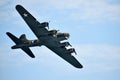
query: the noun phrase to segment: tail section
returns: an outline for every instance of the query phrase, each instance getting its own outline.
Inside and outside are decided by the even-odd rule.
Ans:
[[[16,45],[24,44],[21,40],[9,32],[5,33],[16,43]],[[30,47],[21,47],[22,50],[27,53],[30,57],[35,58],[34,54],[32,52],[29,48]],[[12,49],[14,47],[13,45]]]
[[[5,33],[17,44],[15,45],[22,44],[22,41],[15,36],[9,32]]]

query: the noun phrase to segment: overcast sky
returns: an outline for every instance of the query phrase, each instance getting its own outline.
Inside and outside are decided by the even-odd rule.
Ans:
[[[0,55],[0,80],[120,80],[120,0],[0,0]],[[16,50],[11,50],[11,46],[15,45],[13,41],[6,35],[6,32],[10,32],[17,36],[18,37],[22,34],[26,34],[27,38],[30,39],[36,39],[36,37],[32,32],[18,13],[15,8],[15,7],[18,3],[19,4],[26,8],[38,21],[42,22],[46,21],[50,21],[50,29],[56,29],[61,31],[59,32],[67,32],[71,35],[69,40],[68,40],[73,46],[75,48],[78,55],[74,55],[83,66],[85,68],[79,69],[78,69],[74,67],[68,63],[51,51],[45,47],[44,46],[31,48],[36,57],[35,59],[32,59],[21,50],[20,49]]]

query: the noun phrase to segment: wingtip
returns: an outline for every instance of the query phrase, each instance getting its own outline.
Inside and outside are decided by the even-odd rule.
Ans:
[[[75,68],[79,68],[80,69],[84,67],[82,65]]]
[[[28,56],[32,57],[30,58],[35,58],[35,55],[33,54]]]
[[[30,56],[33,58],[35,58],[35,56]]]
[[[83,65],[79,64],[74,67],[81,69],[82,67],[83,69]]]
[[[9,34],[9,32],[6,32],[6,34]]]
[[[18,4],[18,6],[17,4],[15,8],[18,9],[21,7],[22,7],[22,6]]]
[[[83,68],[82,64],[79,68]]]
[[[12,34],[10,32],[6,32],[7,35]]]

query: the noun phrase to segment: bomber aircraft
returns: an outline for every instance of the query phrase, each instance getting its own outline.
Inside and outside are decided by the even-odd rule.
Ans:
[[[31,58],[35,58],[34,54],[32,52],[29,47],[41,46],[43,45],[47,47],[47,48],[51,50],[59,56],[75,67],[78,68],[83,68],[83,67],[79,62],[72,54],[73,53],[75,53],[76,55],[76,53],[75,49],[71,47],[72,48],[69,48],[67,47],[72,45],[68,42],[63,41],[66,40],[69,38],[69,35],[70,37],[69,33],[58,33],[58,30],[51,30],[47,29],[49,28],[49,22],[45,22],[41,23],[37,21],[37,19],[32,16],[25,8],[20,5],[16,5],[16,9],[21,16],[33,32],[36,35],[37,39],[35,40],[29,40],[27,39],[25,34],[23,34],[18,38],[11,33],[10,32],[6,32],[7,35],[14,41],[16,45],[15,45],[10,48],[15,49],[21,48],[19,49],[21,49],[28,54]]]

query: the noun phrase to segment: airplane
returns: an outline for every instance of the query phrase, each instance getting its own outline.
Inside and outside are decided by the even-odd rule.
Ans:
[[[32,16],[24,7],[20,5],[16,5],[16,9],[21,16],[33,32],[36,36],[38,39],[33,40],[29,40],[27,39],[25,34],[22,34],[19,38],[12,34],[13,33],[7,32],[5,33],[14,41],[16,45],[15,45],[10,48],[15,49],[19,49],[19,48],[23,50],[28,55],[32,58],[35,58],[34,54],[32,52],[29,47],[41,46],[43,45],[47,47],[47,48],[51,50],[66,61],[72,65],[77,68],[83,68],[83,67],[79,62],[72,54],[73,53],[77,54],[74,48],[73,49],[70,43],[68,42],[63,42],[63,41],[68,39],[70,37],[69,33],[58,33],[58,30],[49,30],[49,22],[43,22],[41,23],[37,21],[37,19]],[[70,46],[71,48],[67,48]]]

